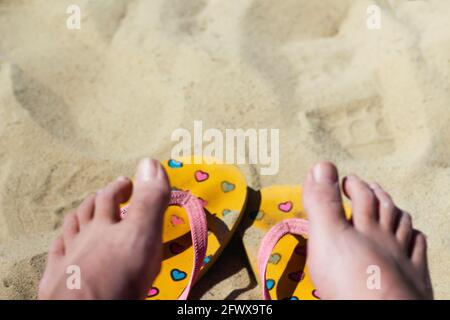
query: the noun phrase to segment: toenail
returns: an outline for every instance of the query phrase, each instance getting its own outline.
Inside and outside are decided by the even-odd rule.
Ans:
[[[346,180],[353,181],[358,180],[358,177],[356,175],[352,174],[351,174],[347,176],[346,175]]]
[[[337,180],[337,174],[335,170],[332,166],[323,163],[319,163],[314,167],[313,172],[313,176],[315,181],[318,182],[330,182],[335,183]]]
[[[381,203],[382,207],[387,208],[391,207],[390,206],[390,203],[388,202],[383,202]]]
[[[137,180],[141,182],[146,182],[151,180],[151,178],[156,176],[157,172],[156,161],[148,158],[146,158],[141,160],[138,166],[138,167],[136,175]]]
[[[104,189],[100,189],[97,191],[97,195],[101,195],[99,194],[103,193]]]
[[[370,189],[374,190],[379,189],[379,185],[376,183],[370,183],[369,185]]]
[[[119,176],[117,179],[117,181],[127,181],[130,179],[127,177],[123,176]]]

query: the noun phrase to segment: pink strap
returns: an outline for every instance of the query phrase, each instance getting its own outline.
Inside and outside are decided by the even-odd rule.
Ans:
[[[283,237],[288,234],[291,234],[303,236],[308,234],[308,221],[302,219],[294,218],[292,219],[287,219],[277,224],[269,230],[269,231],[264,237],[261,243],[260,248],[258,255],[258,268],[261,284],[263,288],[263,297],[266,301],[271,299],[269,292],[267,288],[266,277],[266,271],[269,260],[273,250],[275,246],[279,241]]]
[[[203,263],[206,253],[208,237],[207,221],[203,206],[203,202],[194,196],[190,192],[178,191],[172,191],[169,205],[176,205],[184,208],[188,214],[191,232],[194,254],[194,262],[193,267],[188,285],[178,299],[181,300],[186,300],[197,278]],[[128,210],[128,206],[126,206],[121,209],[121,216],[124,217]]]

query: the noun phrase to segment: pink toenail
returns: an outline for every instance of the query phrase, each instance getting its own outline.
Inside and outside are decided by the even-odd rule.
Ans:
[[[157,172],[155,161],[152,160],[148,158],[147,158],[140,160],[138,167],[136,175],[137,181],[142,182],[146,182],[151,180],[151,178],[155,176]]]
[[[380,184],[375,183],[370,183],[369,186],[372,190],[382,189],[381,188],[379,185]]]
[[[313,176],[315,181],[318,182],[332,182],[332,183],[336,182],[337,178],[336,173],[327,165],[323,163],[318,163],[313,169]]]
[[[391,207],[390,206],[390,203],[388,202],[383,202],[382,205],[382,207],[387,208]]]

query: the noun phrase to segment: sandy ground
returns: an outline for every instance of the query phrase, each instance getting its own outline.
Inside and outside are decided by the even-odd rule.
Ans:
[[[255,188],[275,184],[299,184],[314,161],[325,158],[336,162],[344,175],[355,171],[368,180],[375,180],[391,191],[398,204],[411,213],[416,226],[428,234],[431,272],[437,298],[450,298],[450,125],[450,2],[441,0],[415,1],[375,1],[382,8],[381,30],[368,30],[366,9],[374,0],[228,0],[96,0],[0,0],[0,298],[36,298],[36,285],[43,269],[46,248],[57,233],[64,215],[88,194],[122,173],[131,175],[137,159],[150,155],[162,160],[170,157],[172,131],[179,127],[192,129],[194,120],[202,120],[207,128],[280,128],[280,172],[274,176],[259,176],[257,168],[245,169],[249,184]],[[193,298],[241,299],[259,298],[260,294],[238,239],[233,243],[194,291]],[[82,14],[82,30],[68,30],[66,9],[69,4],[79,4]]]

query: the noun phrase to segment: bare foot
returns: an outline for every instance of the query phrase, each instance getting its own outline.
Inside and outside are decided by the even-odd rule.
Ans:
[[[38,295],[39,299],[143,299],[160,269],[162,250],[162,218],[169,201],[170,189],[166,174],[159,162],[145,158],[139,164],[134,185],[128,178],[123,177],[111,183],[95,195],[89,196],[74,212],[67,215],[64,222],[62,234],[54,241],[49,250],[47,266],[40,283]],[[67,271],[73,272],[70,266],[79,267],[81,288],[77,289],[67,285],[68,276]],[[119,217],[119,204],[127,201],[132,193],[132,198],[127,219],[121,221]]]
[[[350,176],[344,179],[343,186],[344,192],[352,202],[352,223],[345,220],[337,170],[331,163],[319,163],[309,173],[305,183],[303,199],[305,208],[309,214],[310,225],[308,247],[309,270],[322,299],[432,299],[433,297],[426,256],[426,238],[422,233],[413,229],[410,215],[396,207],[391,198],[377,183],[369,185],[356,176]]]

